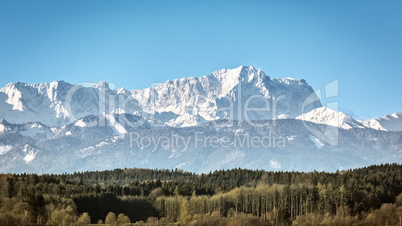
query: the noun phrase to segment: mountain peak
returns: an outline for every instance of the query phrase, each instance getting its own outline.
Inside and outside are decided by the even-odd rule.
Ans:
[[[398,112],[395,113],[391,115],[386,115],[382,117],[379,118],[366,121],[363,122],[366,126],[375,129],[379,130],[392,131],[401,131],[402,129],[402,113]]]
[[[100,82],[92,84],[91,87],[92,88],[102,89],[101,88],[109,89],[109,85],[104,81],[100,81]]]
[[[49,84],[51,88],[52,87],[56,87],[55,88],[68,85],[68,86],[71,85],[70,83],[66,82],[63,80],[57,80],[55,81],[54,81]]]
[[[402,118],[402,113],[401,112],[398,112],[394,113],[388,116],[390,117],[387,118],[391,119],[389,118]]]
[[[17,89],[21,87],[27,86],[27,83],[21,82],[11,82],[9,83],[0,90],[9,89]]]
[[[354,119],[346,114],[342,112],[331,109],[323,106],[323,107],[316,108],[309,112],[303,114],[297,117],[297,119],[305,121],[313,122],[313,123],[330,125],[330,126],[342,128],[343,129],[362,128],[365,126],[360,122]]]
[[[10,89],[15,89],[19,90],[22,88],[26,88],[24,87],[31,88],[39,89],[41,90],[51,88],[59,88],[67,86],[71,86],[71,84],[62,80],[56,81],[58,80],[48,83],[33,83],[31,84],[23,82],[14,82],[16,83],[11,82],[9,83],[0,90],[3,90],[7,88]]]
[[[238,66],[240,67],[234,69],[232,70],[236,70],[238,69],[243,72],[244,70],[244,72],[248,72],[252,71],[253,72],[258,70],[253,66]]]
[[[255,75],[261,78],[267,77],[264,72],[263,73],[260,69],[256,70],[253,66],[242,66],[232,69],[224,69],[217,71],[213,72],[211,75],[215,77],[219,81],[228,81],[226,80],[236,81],[243,80],[250,81]]]

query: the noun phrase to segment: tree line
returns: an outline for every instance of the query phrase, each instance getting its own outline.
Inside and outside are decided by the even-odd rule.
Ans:
[[[398,225],[402,223],[402,164],[382,164],[351,170],[332,173],[324,172],[271,172],[260,170],[237,169],[215,171],[207,174],[196,174],[179,170],[143,169],[118,169],[107,171],[81,172],[57,175],[49,174],[40,175],[34,174],[0,174],[0,222],[7,224],[44,224],[77,225],[93,223],[120,224],[144,224],[161,225],[175,223],[186,225],[231,225],[235,224],[282,225],[300,224],[305,225],[314,224]]]

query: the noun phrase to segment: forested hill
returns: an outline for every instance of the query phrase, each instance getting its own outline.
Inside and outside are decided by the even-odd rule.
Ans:
[[[370,224],[374,222],[386,224],[396,224],[401,222],[397,214],[402,214],[402,164],[385,164],[334,173],[320,172],[269,172],[260,170],[235,169],[218,171],[200,175],[178,170],[118,169],[109,171],[85,172],[57,175],[19,174],[21,175],[4,174],[0,175],[0,221],[9,224],[27,224],[31,223],[44,224],[96,223],[100,221],[125,223],[142,221],[152,223],[177,223],[186,224],[190,223],[227,225],[236,222],[270,225],[310,222],[322,223],[359,224]]]
[[[336,173],[318,172],[295,172],[271,171],[242,169],[240,168],[225,170],[219,170],[205,174],[197,174],[176,169],[171,170],[161,169],[152,169],[132,168],[108,170],[103,171],[77,172],[71,174],[53,175],[42,175],[46,177],[52,176],[74,182],[82,181],[86,184],[99,184],[103,186],[112,185],[118,185],[122,186],[127,185],[132,182],[143,182],[151,180],[187,182],[191,182],[196,184],[213,185],[223,185],[235,187],[246,185],[254,185],[262,179],[265,183],[272,184],[276,183],[284,184],[310,183],[316,185],[319,183],[326,183],[329,179],[331,183],[340,183],[352,177],[362,177],[370,175],[383,176],[390,172],[401,170],[402,164],[382,164],[380,165],[374,165],[362,168],[352,169],[345,171],[337,171]]]

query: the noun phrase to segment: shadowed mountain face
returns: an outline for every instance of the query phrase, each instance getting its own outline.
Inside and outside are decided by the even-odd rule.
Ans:
[[[156,168],[179,168],[195,172],[207,172],[211,170],[236,167],[272,170],[296,170],[300,171],[321,170],[333,171],[389,162],[402,162],[402,125],[398,124],[401,118],[399,113],[366,122],[356,120],[346,114],[323,107],[310,86],[303,80],[269,78],[263,71],[243,66],[232,70],[224,69],[202,77],[185,78],[166,82],[150,88],[138,90],[110,89],[108,84],[102,82],[91,86],[72,85],[62,81],[43,84],[10,83],[0,90],[0,172],[19,172],[56,173],[129,167]]]
[[[8,132],[1,135],[2,151],[0,162],[0,172],[23,172],[56,173],[129,167],[156,168],[179,168],[200,173],[218,169],[222,169],[238,167],[254,169],[311,171],[316,170],[332,171],[388,162],[401,162],[402,138],[402,132],[392,132],[369,129],[354,128],[349,130],[339,129],[337,134],[339,141],[336,146],[328,144],[313,135],[307,130],[303,121],[292,119],[281,119],[255,122],[264,123],[264,127],[258,128],[245,122],[233,122],[223,121],[206,123],[202,126],[178,128],[174,127],[153,127],[148,124],[137,127],[125,127],[126,134],[119,134],[114,126],[99,126],[83,127],[72,124],[66,125],[50,138],[47,134],[50,128],[39,124],[14,125],[3,122]],[[321,131],[330,130],[328,126],[308,122],[309,127]],[[36,137],[27,135],[32,128],[38,128],[35,132]],[[84,118],[87,123],[97,120],[101,117]],[[133,123],[139,118],[134,118]]]

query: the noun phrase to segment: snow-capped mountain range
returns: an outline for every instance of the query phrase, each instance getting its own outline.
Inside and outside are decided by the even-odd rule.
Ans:
[[[364,121],[363,124],[367,127],[380,130],[389,131],[401,131],[402,125],[402,113],[398,112],[391,115],[387,115],[379,118],[370,120],[368,121]]]
[[[87,88],[79,85],[74,86],[63,81],[57,81],[47,84],[37,84],[11,83],[0,89],[0,117],[12,123],[40,122],[48,126],[62,126],[89,115],[124,113],[146,115],[145,118],[154,118],[172,126],[193,126],[203,122],[222,119],[243,120],[247,119],[252,120],[271,119],[275,117],[272,110],[261,112],[252,112],[246,115],[239,109],[256,108],[262,105],[272,109],[275,103],[276,116],[283,114],[292,117],[296,117],[301,114],[302,110],[309,111],[322,105],[317,101],[306,109],[302,109],[303,100],[314,91],[304,80],[297,80],[289,78],[281,79],[272,79],[263,72],[252,67],[243,66],[232,70],[224,69],[207,76],[184,78],[166,82],[150,88],[128,91],[122,88],[112,91],[104,81]],[[224,110],[231,107],[231,110]]]
[[[11,83],[0,89],[0,172],[58,172],[82,170],[95,170],[113,167],[180,168],[197,172],[232,167],[240,167],[289,170],[337,169],[390,161],[402,162],[402,112],[367,121],[357,120],[341,112],[322,106],[319,98],[306,81],[289,78],[274,79],[268,76],[262,71],[251,66],[242,66],[234,69],[225,69],[200,77],[191,77],[173,80],[147,88],[138,90],[112,89],[104,81],[89,86],[73,85],[63,81],[41,84]],[[183,139],[189,137],[185,150],[179,150],[175,145],[159,146],[152,149],[150,144],[135,148],[141,151],[133,153],[133,134],[140,134],[151,143],[164,135],[168,137],[174,133]],[[234,146],[239,134],[252,134],[258,137],[265,137],[274,134],[284,139],[285,147],[276,147]],[[195,138],[201,132],[205,137],[218,136],[222,141],[226,135],[231,142],[229,146],[209,147],[199,147]],[[306,125],[318,131],[339,129],[339,133],[322,133],[326,136],[340,137],[335,146],[327,143],[306,129]],[[330,156],[340,160],[330,162],[321,160]],[[297,158],[306,158],[311,158],[302,162]],[[56,165],[54,159],[58,160]]]

